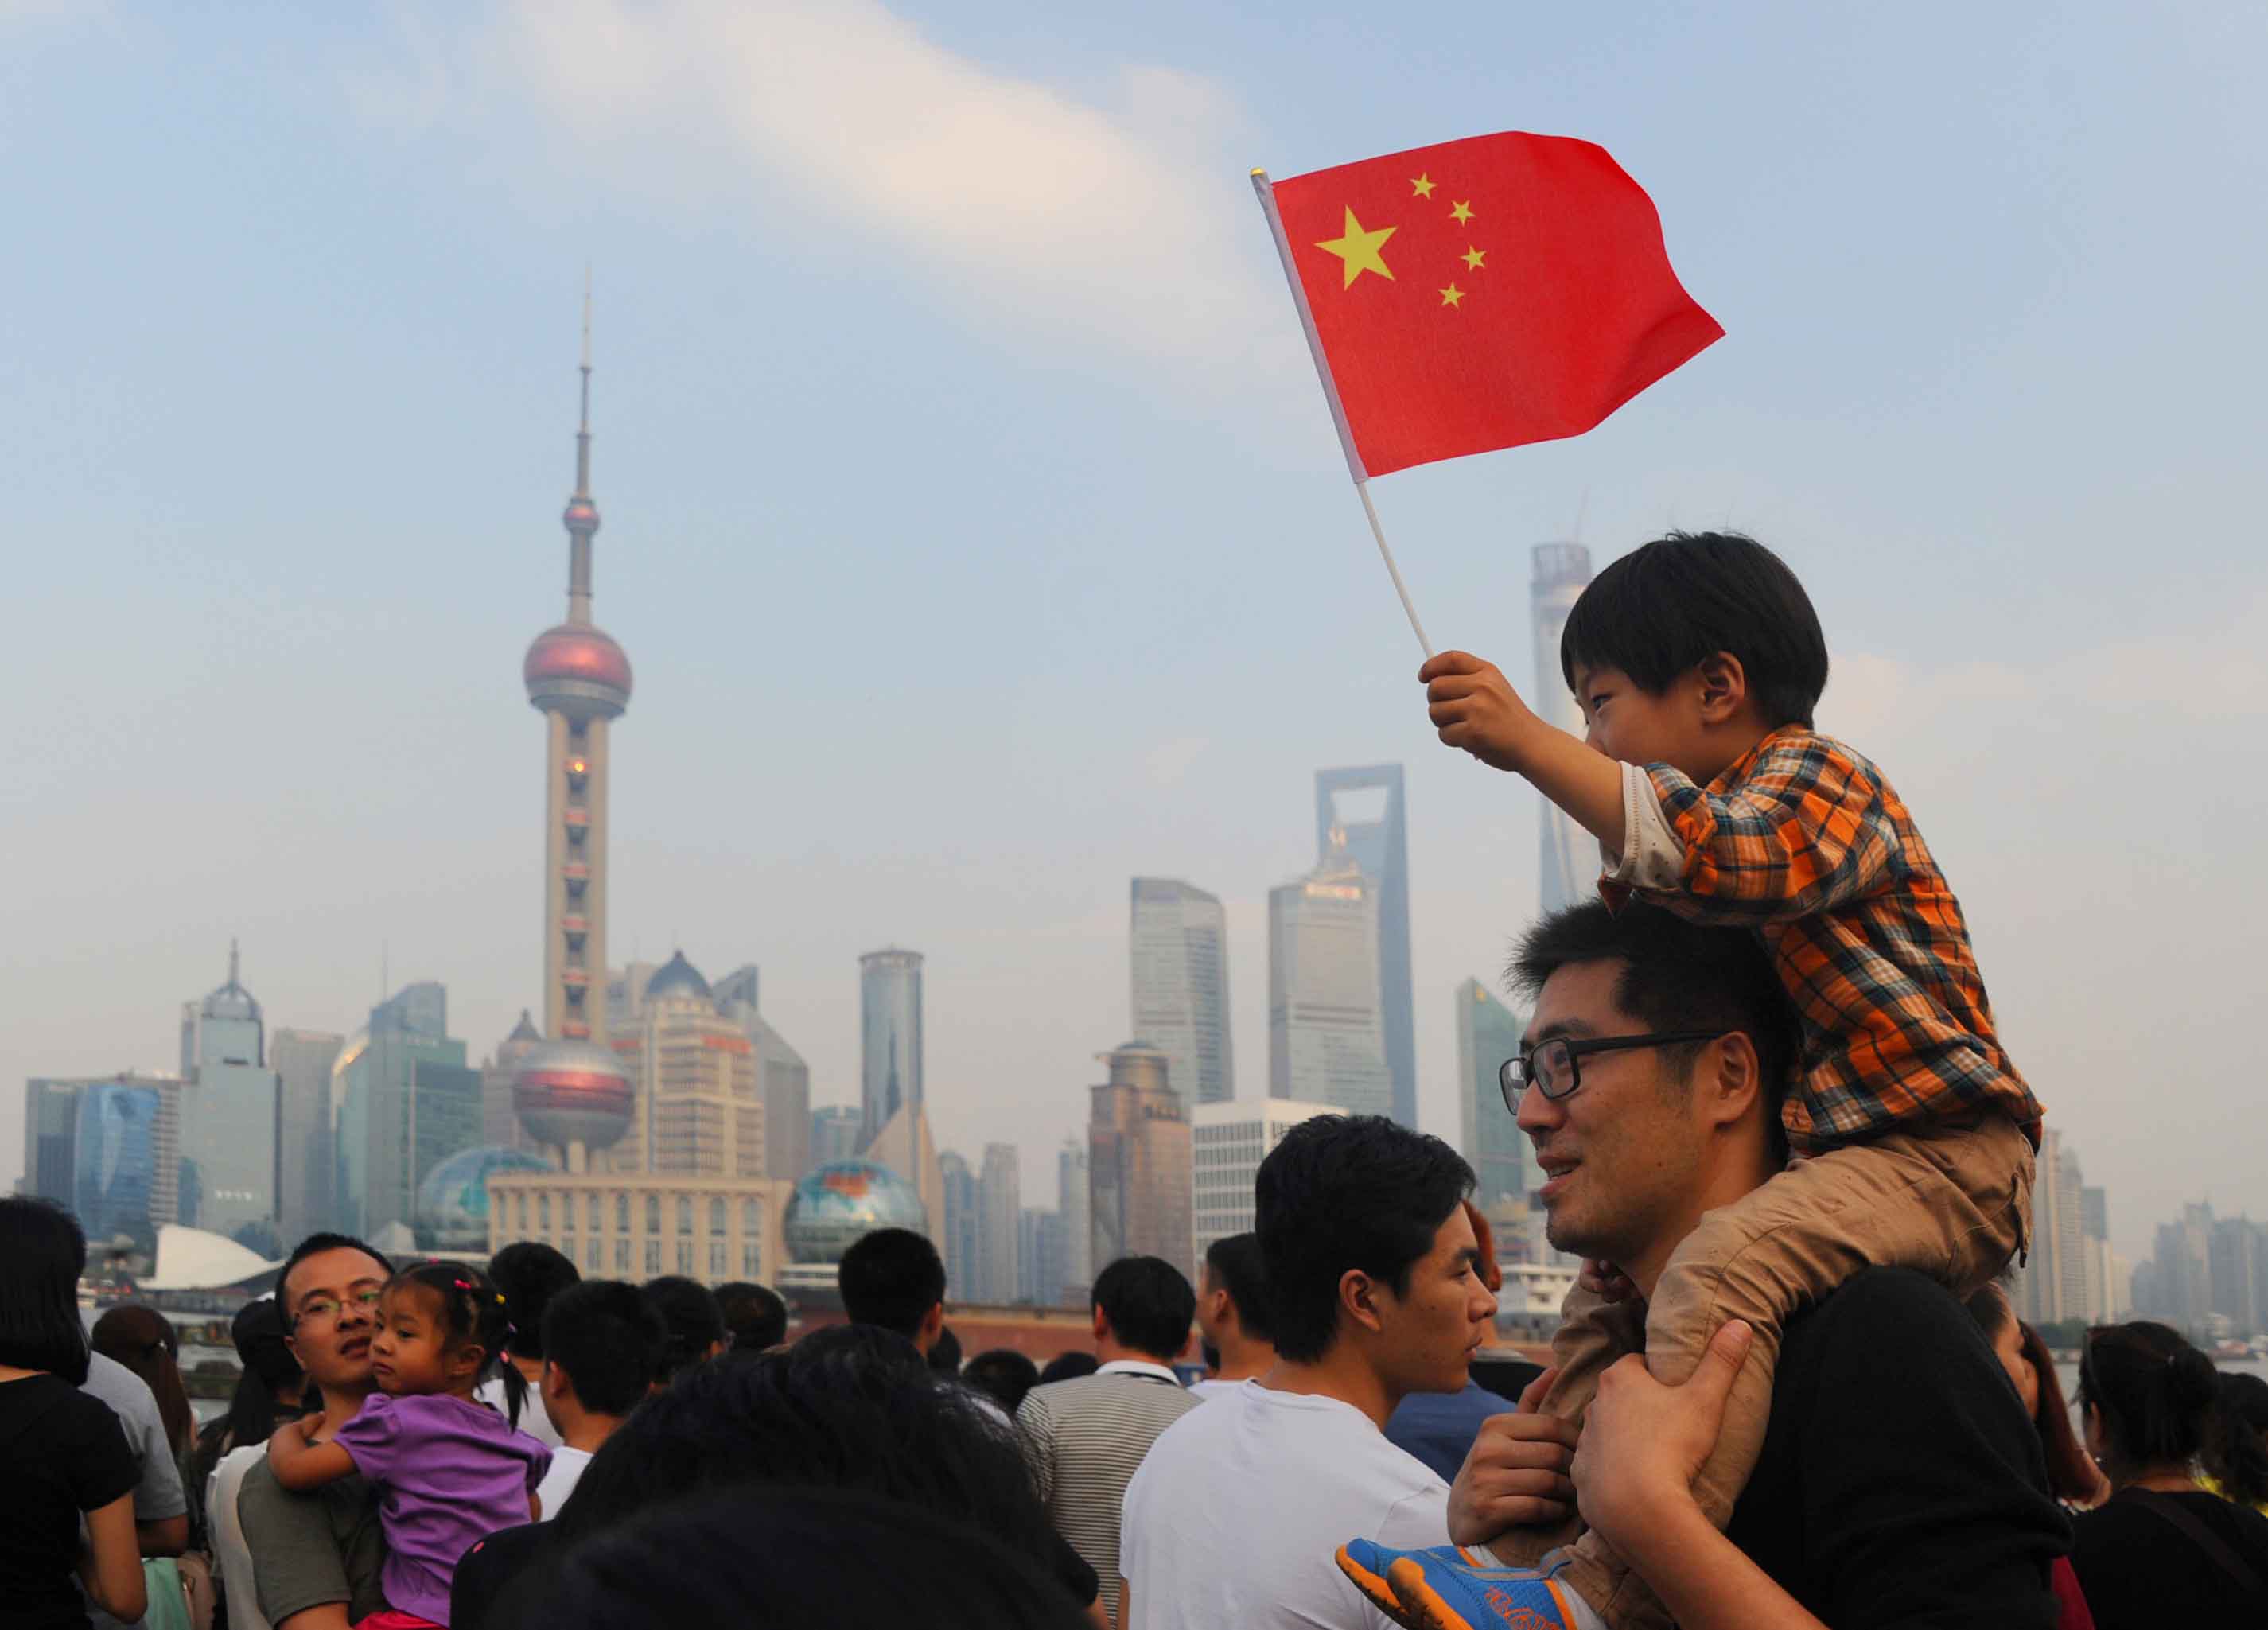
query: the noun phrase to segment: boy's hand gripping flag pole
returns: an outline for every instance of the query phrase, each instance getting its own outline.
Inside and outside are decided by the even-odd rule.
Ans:
[[[1422,648],[1432,654],[1366,490],[1368,478],[1422,463],[1581,433],[1723,335],[1723,329],[1684,292],[1668,261],[1658,216],[1649,196],[1596,144],[1572,139],[1508,132],[1417,149],[1271,183],[1263,170],[1252,172],[1347,461],[1379,549]]]

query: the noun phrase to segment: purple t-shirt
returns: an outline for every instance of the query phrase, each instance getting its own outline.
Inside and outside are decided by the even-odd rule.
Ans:
[[[374,1392],[334,1439],[350,1454],[357,1471],[380,1491],[380,1520],[388,1551],[380,1577],[388,1606],[446,1626],[453,1571],[466,1551],[494,1530],[529,1521],[528,1499],[549,1465],[551,1452],[488,1406],[445,1395],[394,1397]]]

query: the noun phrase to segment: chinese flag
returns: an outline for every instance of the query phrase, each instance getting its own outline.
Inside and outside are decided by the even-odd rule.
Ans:
[[[1722,336],[1723,329],[1688,296],[1671,268],[1653,203],[1601,146],[1569,138],[1508,132],[1431,146],[1286,179],[1271,188],[1286,245],[1360,479],[1440,459],[1580,434]]]

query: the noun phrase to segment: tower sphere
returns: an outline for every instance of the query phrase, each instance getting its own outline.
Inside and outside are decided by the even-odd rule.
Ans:
[[[541,1145],[563,1149],[578,1143],[593,1151],[610,1147],[627,1132],[635,1112],[632,1085],[612,1053],[590,1043],[560,1039],[531,1049],[514,1073],[512,1092],[514,1110],[526,1129]]]
[[[522,670],[532,704],[542,711],[561,712],[578,721],[619,717],[625,710],[632,690],[630,661],[619,645],[601,630],[586,624],[563,623],[545,631],[531,644]]]

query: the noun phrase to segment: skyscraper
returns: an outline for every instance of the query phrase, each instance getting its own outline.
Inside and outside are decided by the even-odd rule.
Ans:
[[[1092,1088],[1089,1139],[1093,1267],[1097,1271],[1124,1255],[1155,1255],[1191,1273],[1191,1147],[1189,1125],[1182,1101],[1169,1083],[1166,1055],[1141,1041],[1131,1041],[1105,1056],[1108,1081]]]
[[[1191,1112],[1193,1253],[1197,1264],[1216,1241],[1255,1228],[1256,1172],[1261,1163],[1292,1127],[1316,1116],[1339,1113],[1336,1107],[1274,1098],[1197,1106]]]
[[[917,952],[887,948],[860,956],[862,1072],[862,1153],[902,1108],[924,1112],[922,1022],[922,955]]]
[[[227,983],[182,1007],[180,1150],[186,1174],[193,1169],[195,1190],[181,1195],[181,1211],[202,1228],[243,1240],[263,1252],[272,1246],[276,1212],[278,1095],[276,1075],[266,1066],[264,1021],[258,1003],[240,984],[237,947],[232,941]]]
[[[546,863],[544,877],[544,1034],[552,1040],[604,1040],[602,1004],[589,999],[594,977],[603,981],[607,969],[608,733],[631,697],[632,669],[620,645],[592,623],[593,541],[601,521],[591,491],[589,298],[585,291],[575,486],[563,517],[571,543],[566,620],[538,635],[526,653],[522,672],[531,704],[546,715]]]
[[[950,1149],[939,1155],[943,1215],[934,1240],[946,1271],[949,1297],[955,1301],[980,1301],[979,1238],[982,1224],[978,1180],[965,1157]]]
[[[1062,1283],[1044,1299],[1051,1303],[1075,1287],[1075,1301],[1083,1301],[1095,1274],[1093,1253],[1093,1210],[1090,1178],[1090,1147],[1086,1138],[1068,1138],[1058,1154],[1059,1210],[1064,1220],[1061,1271]]]
[[[277,1234],[286,1250],[307,1235],[330,1226],[334,1213],[333,1177],[335,1162],[330,1084],[333,1067],[344,1041],[338,1034],[282,1028],[272,1035],[269,1058],[278,1079],[277,1138]]]
[[[854,1105],[824,1105],[811,1110],[807,1169],[856,1156],[861,1141],[864,1111]]]
[[[76,1177],[76,1131],[79,1098],[86,1082],[81,1080],[33,1078],[26,1081],[25,1102],[25,1176],[22,1192],[50,1199],[67,1207],[73,1205]]]
[[[74,1146],[75,1171],[71,1203],[87,1240],[91,1262],[122,1235],[137,1253],[154,1256],[157,1227],[174,1220],[161,1199],[159,1175],[173,1155],[169,1129],[164,1126],[160,1084],[148,1078],[122,1077],[85,1084],[77,1095]]]
[[[480,1072],[467,1066],[465,1044],[447,1036],[446,992],[438,983],[425,982],[409,986],[371,1010],[367,1025],[344,1044],[333,1065],[331,1097],[336,1112],[335,1211],[342,1228],[376,1243],[382,1230],[415,1226],[416,1187],[431,1167],[448,1155],[477,1144],[482,1123]]]
[[[717,983],[714,992],[718,1011],[740,1026],[755,1046],[759,1088],[764,1104],[766,1162],[769,1176],[792,1184],[811,1169],[812,1113],[809,1100],[809,1067],[800,1054],[758,1012],[758,968],[749,963]]]
[[[1329,866],[1341,845],[1361,872],[1375,901],[1377,1007],[1391,1089],[1390,1106],[1381,1111],[1413,1130],[1417,1125],[1417,1081],[1411,977],[1407,846],[1403,768],[1398,763],[1318,771],[1316,778],[1318,863]],[[1373,815],[1348,795],[1367,792],[1384,794]]]
[[[1537,545],[1534,547],[1531,606],[1535,667],[1535,690],[1525,700],[1548,722],[1580,738],[1587,729],[1560,666],[1561,638],[1567,616],[1592,577],[1589,552],[1585,545],[1568,542]],[[1542,912],[1550,914],[1586,898],[1598,870],[1595,839],[1539,793],[1540,834],[1539,896]]]
[[[1178,881],[1137,877],[1132,881],[1130,962],[1133,1029],[1167,1053],[1171,1078],[1188,1103],[1219,1103],[1234,1097],[1225,915],[1218,897]]]
[[[995,1304],[1016,1302],[1021,1276],[1020,1229],[1021,1212],[1020,1165],[1017,1148],[1012,1144],[994,1142],[985,1146],[978,1189],[980,1220],[977,1250],[981,1299]]]
[[[1532,1147],[1503,1102],[1499,1073],[1502,1063],[1519,1053],[1526,1022],[1499,1001],[1479,980],[1469,979],[1458,987],[1455,997],[1457,1058],[1459,1061],[1461,1148],[1476,1172],[1474,1202],[1491,1219],[1499,1208],[1542,1184],[1541,1170],[1535,1168]]]
[[[1395,1114],[1395,1089],[1385,1051],[1377,970],[1376,895],[1346,849],[1337,847],[1309,875],[1274,889],[1270,895],[1270,1097],[1332,1104],[1355,1113]]]
[[[767,1177],[764,1104],[760,1094],[755,1044],[741,1027],[718,1012],[711,986],[680,951],[649,980],[634,1029],[612,1038],[612,1051],[635,1082],[637,1110],[632,1125],[608,1158],[608,1169],[663,1175],[755,1180]]]

